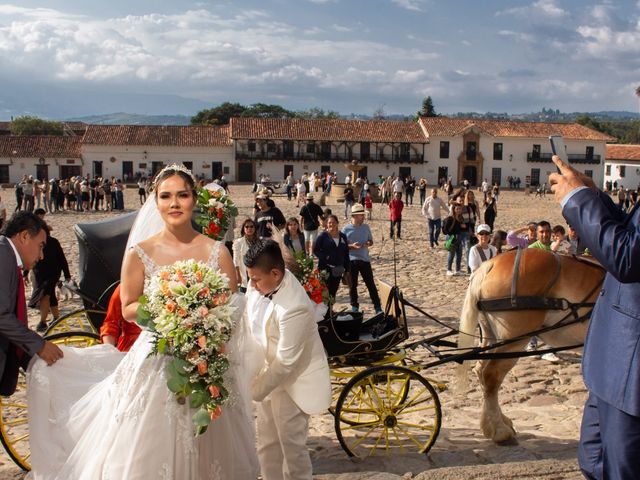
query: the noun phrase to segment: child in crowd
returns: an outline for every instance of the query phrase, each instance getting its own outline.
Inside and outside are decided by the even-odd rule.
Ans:
[[[373,202],[372,198],[371,193],[370,191],[367,191],[365,196],[364,199],[364,205],[368,221],[372,219],[372,212]]]

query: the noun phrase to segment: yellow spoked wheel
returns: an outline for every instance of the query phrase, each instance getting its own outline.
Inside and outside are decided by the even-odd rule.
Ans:
[[[427,453],[435,442],[441,428],[441,407],[436,391],[428,381],[415,371],[400,366],[384,365],[364,370],[353,377],[344,388],[335,407],[335,428],[338,439],[342,447],[349,456],[362,458],[383,452],[387,454],[418,452]]]
[[[17,387],[13,395],[9,397],[0,397],[0,440],[5,451],[12,460],[22,469],[26,471],[30,470],[29,458],[30,454],[26,395],[26,379],[23,371],[20,371]]]
[[[26,380],[24,372],[20,371],[17,387],[15,393],[9,397],[0,397],[0,442],[11,459],[24,471],[30,471],[30,453],[26,391]],[[57,344],[78,347],[87,347],[99,343],[99,337],[96,333],[81,331],[67,331],[46,335],[47,339]]]
[[[90,316],[104,316],[105,312],[97,310],[80,309],[62,316],[53,322],[51,324],[46,331],[44,336],[48,337],[54,334],[65,332],[78,331],[85,332],[98,333],[90,319]]]

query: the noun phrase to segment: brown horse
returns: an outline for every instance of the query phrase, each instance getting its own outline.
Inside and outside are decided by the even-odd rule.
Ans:
[[[478,323],[482,333],[482,345],[486,346],[503,340],[521,338],[514,342],[488,351],[488,354],[504,352],[523,352],[530,337],[529,333],[567,320],[588,314],[590,307],[576,308],[573,316],[569,304],[580,305],[595,302],[604,278],[604,270],[598,265],[572,257],[552,254],[538,249],[526,249],[517,254],[513,251],[502,254],[485,263],[472,275],[463,306],[459,328],[458,347],[462,349],[473,348],[478,337]],[[499,389],[506,375],[517,362],[519,358],[480,360],[475,369],[483,391],[483,407],[481,417],[481,428],[485,436],[497,443],[505,442],[514,438],[515,432],[511,420],[502,413],[498,400]],[[588,322],[581,321],[537,335],[549,346],[558,347],[583,344]],[[461,392],[466,387],[470,362],[466,361],[458,367],[458,387]]]

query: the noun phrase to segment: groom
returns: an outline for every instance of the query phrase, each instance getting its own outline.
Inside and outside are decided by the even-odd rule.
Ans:
[[[257,420],[258,450],[263,480],[299,480],[312,478],[311,460],[306,445],[309,415],[322,412],[331,404],[331,391],[328,364],[313,315],[313,306],[304,289],[294,275],[286,269],[279,244],[272,240],[263,240],[251,248],[244,259],[250,281],[247,292],[247,319],[263,364],[252,385],[253,400],[259,402]]]
[[[19,366],[25,368],[30,358],[36,353],[50,365],[54,363],[64,355],[58,346],[41,338],[38,334],[28,328],[24,285],[22,274],[22,269],[32,269],[41,258],[46,239],[46,223],[31,212],[20,211],[15,213],[5,226],[0,239],[0,395],[7,396],[14,393],[17,383]]]

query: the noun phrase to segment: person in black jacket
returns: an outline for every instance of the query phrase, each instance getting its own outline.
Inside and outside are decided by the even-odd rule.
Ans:
[[[452,244],[452,248],[449,250],[447,264],[446,276],[462,275],[461,270],[462,246],[461,235],[467,232],[467,225],[462,217],[463,205],[459,204],[455,204],[453,208],[453,215],[446,218],[443,227],[443,231],[447,236],[448,239],[452,234],[456,237]],[[452,271],[454,257],[456,262],[456,272]]]
[[[344,273],[350,271],[349,249],[346,236],[339,229],[339,222],[337,216],[330,214],[327,219],[327,230],[323,232],[319,235],[314,248],[314,253],[318,260],[318,268],[322,271],[328,272],[327,286],[331,296],[335,297]]]
[[[69,281],[71,277],[67,261],[59,241],[50,235],[50,228],[48,228],[46,244],[43,251],[43,259],[35,265],[33,269],[35,276],[34,288],[29,303],[29,308],[38,308],[40,311],[40,321],[36,329],[37,331],[42,332],[46,330],[47,326],[47,318],[50,312],[51,312],[55,320],[59,315],[58,302],[56,297],[55,288],[61,273],[64,273],[65,280]]]

